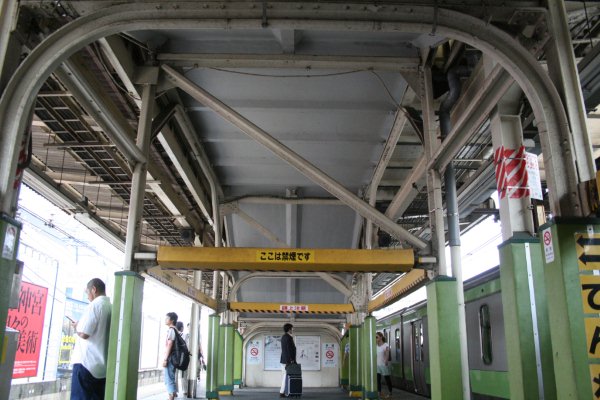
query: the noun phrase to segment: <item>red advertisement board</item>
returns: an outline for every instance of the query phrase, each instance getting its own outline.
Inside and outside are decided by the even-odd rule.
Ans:
[[[41,346],[48,289],[43,287],[31,284],[32,283],[22,282],[20,291],[19,304],[17,309],[8,309],[7,326],[19,331],[19,339],[16,354],[13,372],[13,378],[33,377],[37,375]]]

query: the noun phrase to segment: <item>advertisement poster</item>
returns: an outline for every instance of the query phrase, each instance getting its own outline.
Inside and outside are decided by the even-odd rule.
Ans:
[[[262,344],[260,340],[252,340],[248,342],[247,349],[247,365],[257,365],[261,364],[262,360]]]
[[[264,356],[264,370],[281,370],[281,365],[280,361],[281,353],[281,336],[275,336],[265,335]]]
[[[337,345],[336,343],[324,343],[322,351],[323,355],[323,360],[322,364],[324,368],[333,368],[337,367],[338,354]]]
[[[296,348],[296,361],[302,365],[302,370],[321,370],[320,361],[320,336],[295,336]]]
[[[13,372],[13,378],[33,377],[37,376],[41,346],[48,290],[47,288],[35,285],[26,282],[22,282],[20,291],[18,309],[8,309],[7,326],[20,332],[19,336]]]
[[[76,321],[80,319],[88,303],[70,298],[66,298],[65,303],[65,317],[63,318],[62,333],[61,345],[60,349],[59,362],[58,366],[59,370],[71,370],[70,361],[72,352],[75,344],[75,334],[68,317]]]

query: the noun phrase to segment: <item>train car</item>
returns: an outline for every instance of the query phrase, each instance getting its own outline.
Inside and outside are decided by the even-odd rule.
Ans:
[[[465,300],[465,313],[467,332],[468,354],[472,400],[492,400],[509,398],[506,349],[500,285],[499,268],[495,267],[465,282],[464,286]],[[384,333],[391,350],[392,380],[394,387],[425,396],[430,396],[430,382],[427,303],[424,301],[379,319],[377,323],[377,330]]]

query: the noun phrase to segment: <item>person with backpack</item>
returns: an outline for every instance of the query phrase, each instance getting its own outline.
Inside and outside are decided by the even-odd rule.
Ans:
[[[170,360],[170,357],[174,349],[176,339],[178,334],[176,328],[178,316],[175,312],[170,312],[166,314],[165,323],[168,327],[163,362],[165,383],[169,400],[174,400],[177,396],[177,391],[175,377],[176,368]]]

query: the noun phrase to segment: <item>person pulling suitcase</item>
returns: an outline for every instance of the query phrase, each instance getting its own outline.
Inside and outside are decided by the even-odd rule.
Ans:
[[[287,322],[283,327],[284,333],[281,338],[281,351],[280,362],[282,366],[282,381],[280,389],[280,397],[286,397],[286,389],[287,377],[288,375],[286,369],[288,365],[292,364],[296,364],[296,348],[293,337],[293,325]]]

